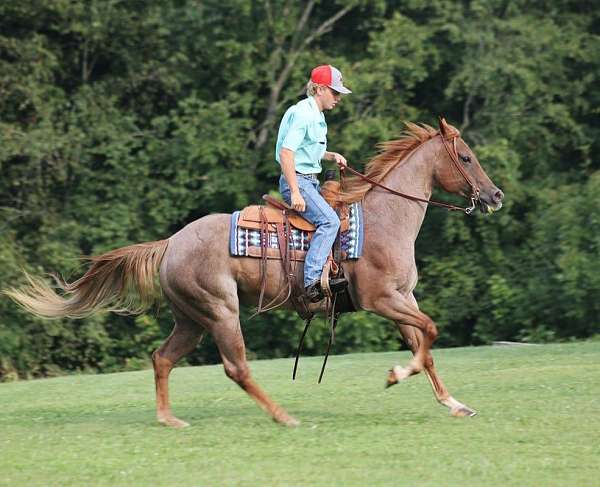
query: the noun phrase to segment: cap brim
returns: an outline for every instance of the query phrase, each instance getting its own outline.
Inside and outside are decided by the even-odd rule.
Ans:
[[[331,88],[339,93],[344,94],[348,94],[352,93],[352,91],[341,85],[336,86],[334,85],[330,85],[330,89]]]

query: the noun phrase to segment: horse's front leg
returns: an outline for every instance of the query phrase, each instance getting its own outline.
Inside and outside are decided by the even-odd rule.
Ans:
[[[430,383],[437,401],[450,409],[450,413],[454,416],[473,416],[477,414],[476,411],[463,404],[451,396],[437,372],[435,368],[432,356],[429,354],[424,364],[425,372]],[[419,343],[422,338],[420,331],[414,327],[396,322],[405,342],[411,349],[414,354],[419,347]],[[390,387],[398,382],[391,370],[386,384]]]
[[[392,385],[422,371],[430,357],[429,351],[433,342],[437,337],[437,329],[432,319],[427,315],[419,310],[412,294],[405,294],[395,290],[391,290],[373,301],[372,311],[397,323],[402,323],[419,331],[422,339],[418,340],[413,351],[413,359],[404,367],[398,365],[393,367],[388,378],[388,385]]]

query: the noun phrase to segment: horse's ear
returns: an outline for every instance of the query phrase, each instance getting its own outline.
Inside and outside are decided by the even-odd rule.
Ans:
[[[449,138],[450,132],[448,125],[444,117],[440,116],[439,119],[439,130],[441,135],[445,138]]]

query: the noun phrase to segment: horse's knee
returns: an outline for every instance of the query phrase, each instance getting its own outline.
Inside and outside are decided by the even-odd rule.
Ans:
[[[438,331],[436,326],[434,322],[430,319],[428,319],[426,323],[424,331],[431,341],[432,342],[436,340],[438,335]]]
[[[232,380],[240,385],[244,384],[250,376],[250,372],[247,365],[241,365],[225,364],[224,366],[225,374]]]

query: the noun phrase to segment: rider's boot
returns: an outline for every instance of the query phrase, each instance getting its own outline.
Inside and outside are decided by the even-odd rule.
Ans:
[[[324,298],[324,294],[319,281],[317,281],[310,285],[305,288],[305,294],[308,300],[312,303],[316,303],[320,301]]]
[[[305,288],[305,292],[306,296],[311,303],[316,303],[322,300],[325,296],[319,280]],[[346,289],[348,285],[348,281],[344,278],[333,278],[329,280],[329,287],[332,293],[335,294],[341,292]]]

